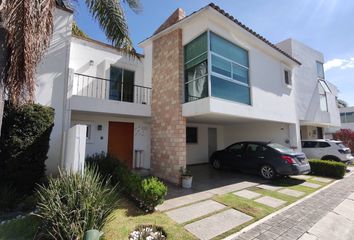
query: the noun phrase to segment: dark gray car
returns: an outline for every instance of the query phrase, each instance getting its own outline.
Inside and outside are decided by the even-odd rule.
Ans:
[[[210,162],[214,168],[218,169],[225,168],[231,168],[249,172],[255,172],[260,174],[264,179],[272,179],[277,176],[281,175],[282,176],[305,174],[310,173],[311,169],[308,161],[304,153],[300,152],[296,152],[291,149],[275,143],[259,142],[240,142],[231,145],[223,150],[214,152],[210,158]]]

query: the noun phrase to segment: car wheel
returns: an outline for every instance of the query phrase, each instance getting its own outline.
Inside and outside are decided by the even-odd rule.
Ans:
[[[276,175],[276,173],[273,167],[269,165],[263,165],[261,168],[260,172],[262,177],[269,180],[272,179],[274,179]]]
[[[212,162],[212,164],[213,168],[218,170],[222,168],[222,165],[220,160],[218,159],[214,159]]]

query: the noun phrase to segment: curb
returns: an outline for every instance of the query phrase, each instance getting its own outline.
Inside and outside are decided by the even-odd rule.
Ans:
[[[242,234],[246,232],[277,215],[287,210],[292,207],[297,205],[310,198],[321,192],[326,189],[332,186],[338,182],[354,174],[354,169],[352,172],[344,176],[344,178],[342,179],[335,180],[335,181],[327,185],[319,190],[314,192],[303,198],[279,210],[275,212],[274,212],[258,221],[251,224],[244,228],[238,232],[231,235],[227,237],[222,239],[223,240],[232,240]]]

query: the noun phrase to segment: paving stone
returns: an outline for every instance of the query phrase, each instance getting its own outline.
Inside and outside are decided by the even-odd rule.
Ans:
[[[219,195],[228,193],[233,192],[247,188],[258,185],[258,183],[250,182],[247,181],[243,181],[243,182],[232,184],[225,186],[217,188],[216,188],[209,190],[210,193],[215,194],[219,194]]]
[[[321,187],[321,185],[313,183],[307,182],[305,182],[301,184],[300,185],[316,189]]]
[[[346,240],[353,239],[353,236],[351,234],[351,228],[353,228],[353,223],[349,220],[342,216],[331,212],[330,212],[314,225],[308,232],[309,234],[314,235],[319,239],[324,240]]]
[[[164,201],[164,203],[156,207],[157,210],[160,211],[164,211],[179,207],[185,205],[196,202],[208,199],[209,198],[211,198],[215,195],[209,192],[200,192],[198,193],[190,194],[188,195]]]
[[[318,238],[316,236],[308,234],[309,233],[306,233],[302,235],[299,239],[300,240],[318,240]]]
[[[286,188],[279,191],[279,193],[280,193],[294,197],[300,197],[304,195],[305,193],[303,192],[291,189]]]
[[[333,210],[334,212],[339,214],[353,221],[354,221],[354,201],[346,199],[341,203]]]
[[[319,177],[315,177],[315,178],[310,179],[312,180],[320,182],[327,183],[328,183],[332,181],[332,179],[325,178]]]
[[[234,228],[253,219],[252,217],[233,209],[230,209],[223,212],[219,213],[198,221],[192,223],[185,226],[185,230],[186,229],[197,237],[202,240],[208,240]]]
[[[208,200],[206,201],[200,202],[187,206],[179,208],[166,212],[166,214],[176,222],[179,223],[183,223],[203,216],[213,212],[218,211],[226,207],[224,205],[219,203],[212,200]]]
[[[354,200],[354,193],[352,193],[352,194],[348,196],[348,199]]]
[[[261,234],[256,238],[264,240],[272,240],[277,238],[278,236],[279,238],[279,234],[278,234],[271,232],[265,232]]]
[[[267,196],[265,196],[255,200],[257,202],[274,208],[278,207],[286,203],[287,202],[276,198],[275,198]]]
[[[283,188],[283,187],[276,186],[265,184],[260,185],[256,186],[259,188],[266,189],[264,190],[276,191]]]
[[[253,191],[248,190],[244,189],[246,190],[242,190],[237,192],[232,193],[234,194],[241,197],[248,199],[252,199],[262,196],[262,195]]]
[[[312,176],[304,175],[295,175],[290,177],[303,180],[306,180],[312,178]]]

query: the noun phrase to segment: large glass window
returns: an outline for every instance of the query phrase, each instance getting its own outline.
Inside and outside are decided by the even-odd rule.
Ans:
[[[129,102],[134,102],[134,72],[120,68],[112,66],[111,65],[110,72],[110,78],[109,99],[111,100],[115,100]]]
[[[208,50],[208,44],[207,33],[204,33],[198,37],[185,46],[184,50],[185,54],[184,53],[185,71],[185,101],[188,102],[197,100],[208,96],[208,66],[207,62]]]
[[[344,112],[346,113],[342,113],[340,114],[341,118],[341,122],[344,123],[354,123],[354,112]]]
[[[318,78],[322,79],[326,78],[324,76],[324,72],[323,63],[317,61],[316,64],[317,70],[317,74]]]
[[[205,32],[184,47],[185,85],[185,101],[188,102],[197,100],[209,96],[208,81],[210,76],[210,91],[212,96],[246,104],[250,104],[249,68],[248,52],[236,45],[211,32]],[[208,74],[209,64],[211,68]]]
[[[245,50],[213,33],[210,33],[211,68],[211,94],[212,96],[246,104],[250,104],[249,70],[248,67],[248,52]]]
[[[325,89],[319,81],[318,86],[320,101],[320,107],[321,111],[328,111],[327,99],[326,95],[326,91]]]

